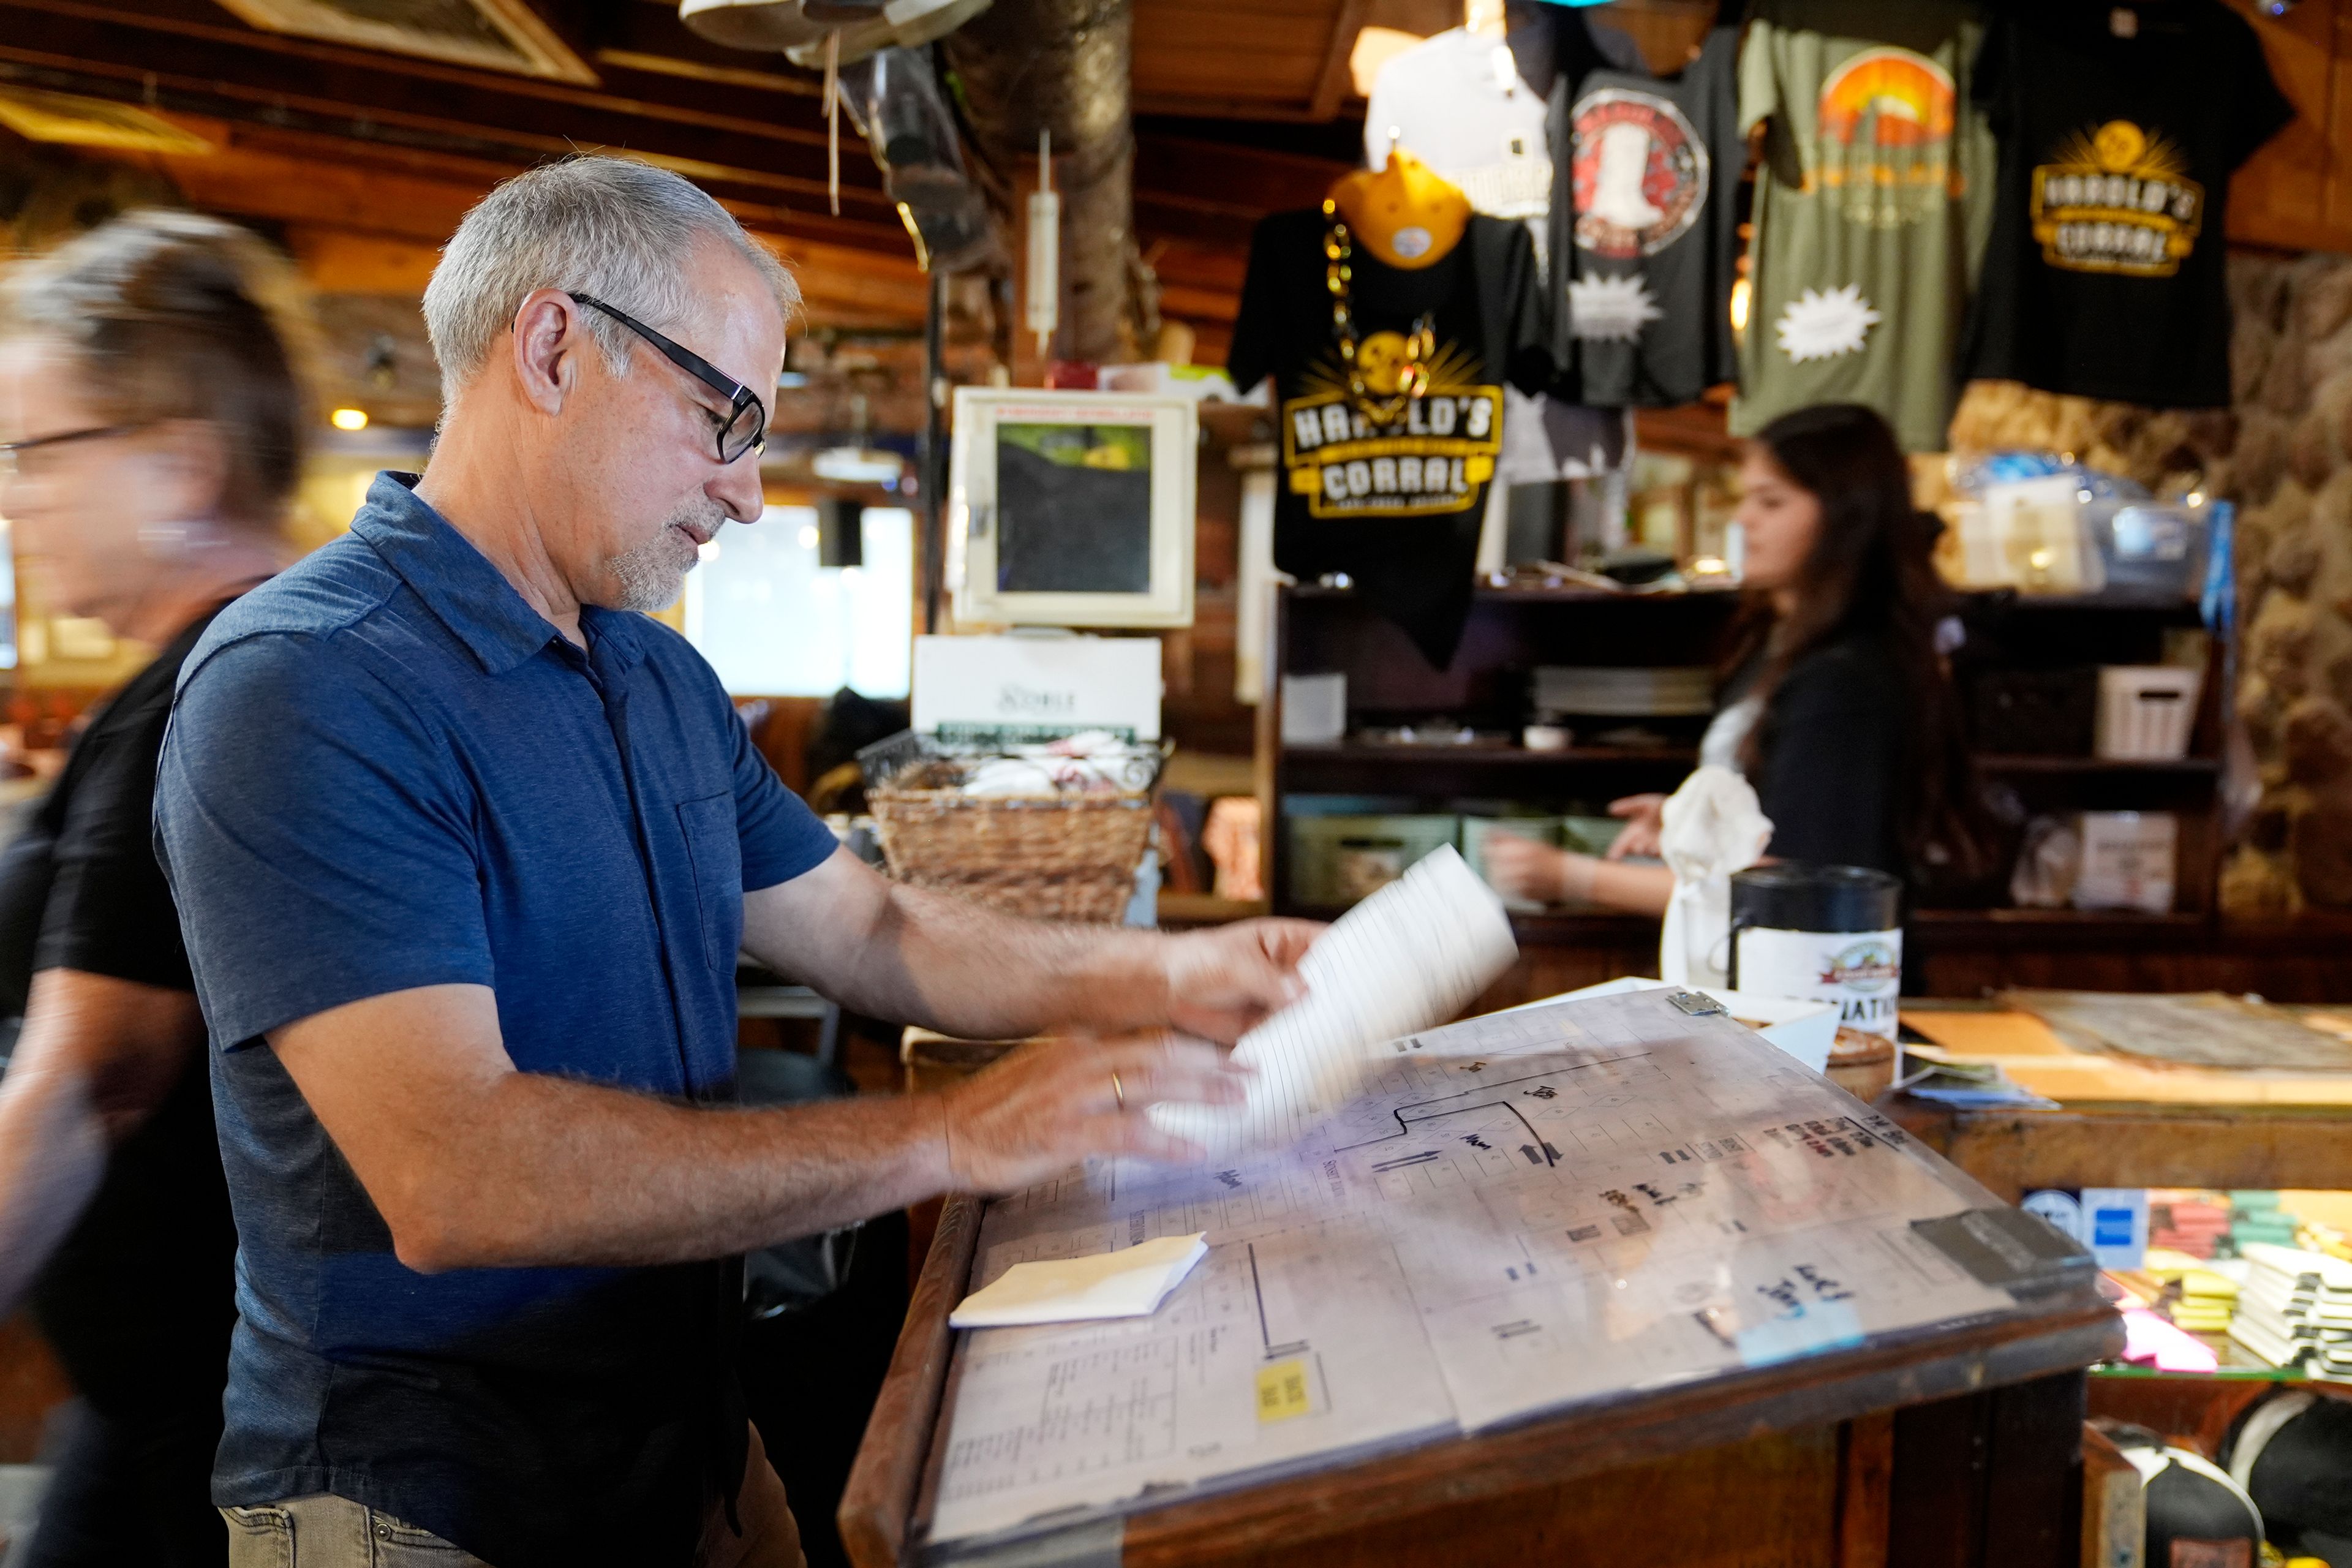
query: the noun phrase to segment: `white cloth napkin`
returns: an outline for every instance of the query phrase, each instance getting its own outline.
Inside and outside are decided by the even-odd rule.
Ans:
[[[1668,984],[1722,986],[1727,983],[1730,875],[1755,864],[1770,840],[1774,825],[1761,814],[1755,790],[1739,773],[1727,767],[1707,764],[1694,771],[1664,805],[1660,853],[1675,878],[1675,888],[1662,927],[1659,975]]]

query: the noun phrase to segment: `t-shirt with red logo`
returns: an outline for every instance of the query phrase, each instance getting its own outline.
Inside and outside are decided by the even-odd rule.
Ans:
[[[2002,146],[1994,232],[1964,357],[1970,376],[2016,380],[2057,393],[2169,407],[2224,407],[2231,398],[2223,220],[2231,174],[2294,116],[2273,82],[2252,27],[2217,0],[2166,0],[2166,4],[2045,8],[2003,19],[1988,40],[1977,83]]]
[[[1749,307],[1740,353],[1740,388],[1729,416],[1731,433],[1750,436],[1780,414],[1822,402],[1864,403],[1885,416],[1910,451],[1943,450],[1958,385],[1954,366],[1967,303],[1990,225],[1998,149],[1969,88],[1983,30],[1977,5],[1957,0],[1754,0],[1740,60],[1740,125],[1767,127],[1754,198]]]
[[[1594,70],[1574,84],[1562,78],[1554,85],[1550,252],[1561,297],[1554,303],[1564,341],[1561,354],[1585,403],[1606,405],[1670,406],[1693,402],[1706,386],[1733,380],[1738,373],[1728,309],[1736,273],[1737,185],[1746,155],[1735,99],[1739,30],[1722,26],[1710,35],[1696,61],[1675,80],[1662,80],[1614,70]]]

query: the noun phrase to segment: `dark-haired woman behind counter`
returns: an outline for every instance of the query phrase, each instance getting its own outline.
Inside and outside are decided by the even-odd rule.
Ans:
[[[1795,411],[1769,424],[1749,444],[1740,472],[1747,602],[1735,624],[1716,713],[1701,744],[1700,763],[1731,766],[1749,780],[1773,828],[1769,858],[1874,868],[1918,884],[1974,879],[1990,860],[1992,836],[1937,639],[1948,596],[1930,563],[1931,523],[1913,507],[1908,466],[1890,428],[1875,412],[1855,405],[1823,405]],[[1662,865],[1627,860],[1657,856],[1664,795],[1639,795],[1612,802],[1609,811],[1628,822],[1604,858],[1578,854],[1498,834],[1486,842],[1487,876],[1507,895],[1544,902],[1580,902],[1662,915],[1672,893],[1672,874]]]

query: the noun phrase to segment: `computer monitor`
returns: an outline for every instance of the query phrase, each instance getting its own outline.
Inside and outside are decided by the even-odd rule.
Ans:
[[[1195,405],[1189,398],[1118,393],[965,387],[955,392],[950,489],[950,573],[959,622],[1084,627],[1191,626],[1193,613]]]

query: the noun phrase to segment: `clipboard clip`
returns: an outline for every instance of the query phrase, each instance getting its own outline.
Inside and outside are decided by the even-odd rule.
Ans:
[[[1679,1010],[1689,1016],[1701,1016],[1725,1015],[1728,1011],[1720,1001],[1703,993],[1686,990],[1678,990],[1670,994],[1666,1000]]]

